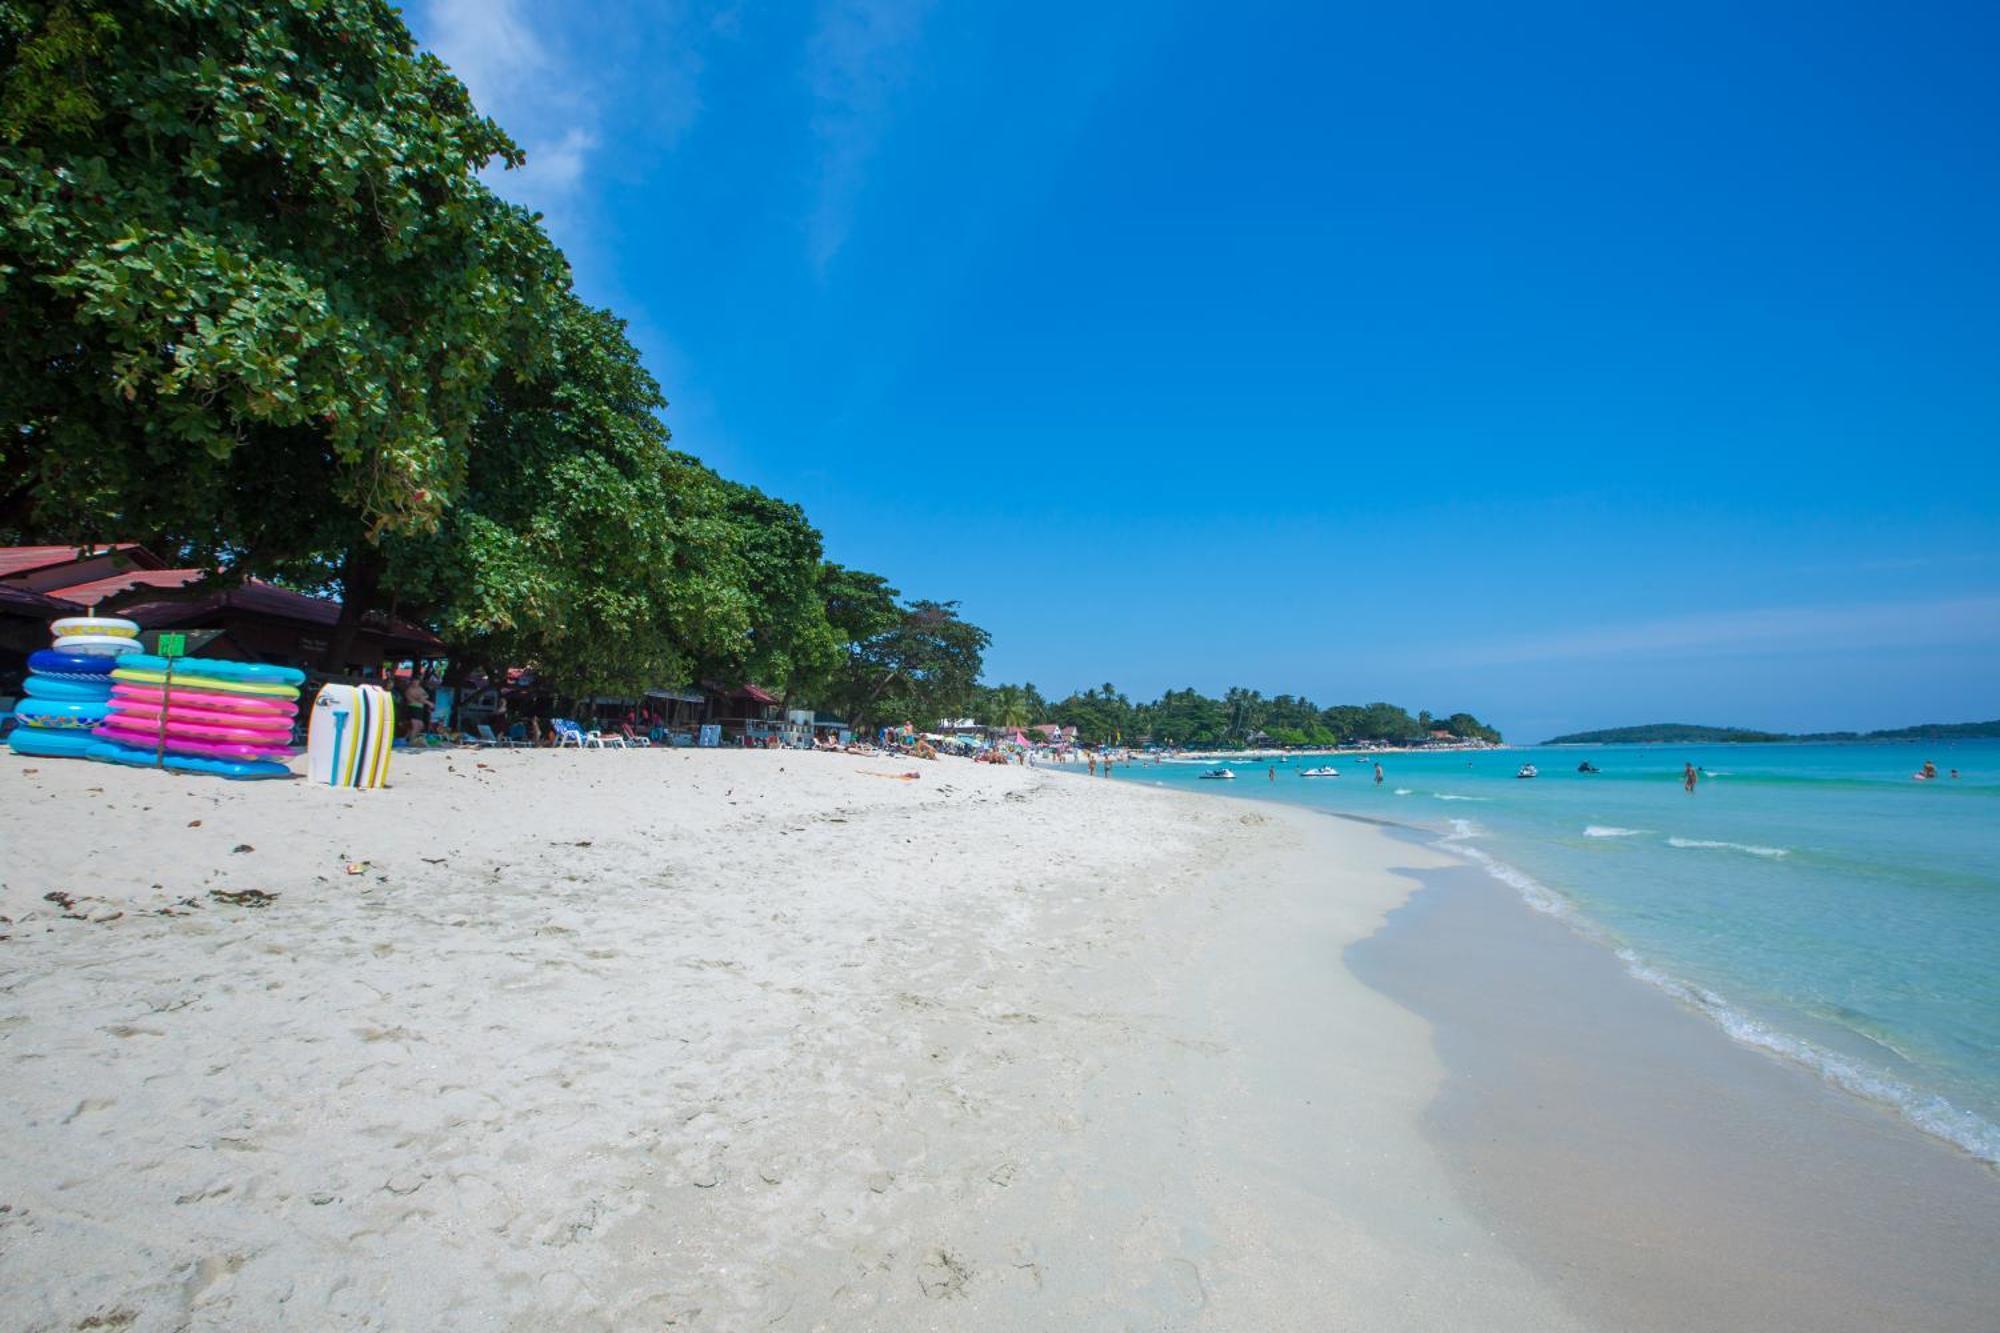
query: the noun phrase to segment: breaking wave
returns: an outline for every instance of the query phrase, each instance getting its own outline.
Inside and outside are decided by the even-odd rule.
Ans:
[[[1736,1041],[1806,1067],[1828,1083],[1844,1091],[1888,1107],[1919,1129],[1956,1145],[1988,1165],[2000,1165],[2000,1128],[1932,1093],[1923,1092],[1883,1074],[1867,1070],[1851,1060],[1807,1040],[1779,1030],[1737,1009],[1707,989],[1661,972],[1622,946],[1615,951],[1630,974],[1706,1015]]]
[[[1783,858],[1790,854],[1789,849],[1714,840],[1668,837],[1667,842],[1669,846],[1686,849],[1704,849],[1731,850],[1767,858]]]

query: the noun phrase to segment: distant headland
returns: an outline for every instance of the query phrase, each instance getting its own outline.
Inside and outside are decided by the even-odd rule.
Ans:
[[[2000,738],[2000,718],[1990,721],[1944,724],[1923,724],[1899,729],[1862,732],[1782,733],[1736,728],[1673,723],[1661,723],[1579,732],[1551,738],[1545,744],[1754,743],[1853,741],[1955,740]]]

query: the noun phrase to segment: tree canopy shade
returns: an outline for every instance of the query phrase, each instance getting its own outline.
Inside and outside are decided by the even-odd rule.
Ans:
[[[420,53],[383,0],[0,0],[0,481],[0,528],[82,538],[133,537],[258,568],[349,547],[357,535],[431,527],[462,488],[472,430],[503,356],[536,356],[551,280],[563,265],[529,216],[497,199],[474,174],[494,159],[515,164],[521,155],[437,59]]]

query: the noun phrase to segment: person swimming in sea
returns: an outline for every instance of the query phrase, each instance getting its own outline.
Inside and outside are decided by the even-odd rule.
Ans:
[[[1684,765],[1684,775],[1683,780],[1684,790],[1690,795],[1695,794],[1696,788],[1702,772],[1690,762]]]
[[[1937,767],[1933,761],[1926,760],[1923,764],[1921,773],[1917,775],[1920,780],[1935,780],[1938,775]]]
[[[1384,778],[1384,772],[1381,764],[1379,762],[1374,765],[1374,781],[1375,785],[1382,785]]]

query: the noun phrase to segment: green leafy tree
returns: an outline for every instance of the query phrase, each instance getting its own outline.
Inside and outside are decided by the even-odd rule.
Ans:
[[[1089,745],[1137,743],[1146,719],[1113,684],[1106,682],[1102,686],[1084,690],[1057,703],[1050,709],[1051,719],[1061,725],[1076,727],[1079,742]]]
[[[1497,744],[1503,739],[1499,731],[1481,722],[1473,715],[1463,712],[1450,714],[1441,725],[1454,736],[1463,739],[1476,739]]]
[[[430,527],[462,490],[474,424],[503,360],[537,356],[547,276],[559,263],[529,215],[498,200],[475,174],[494,160],[515,166],[522,156],[436,58],[418,53],[396,11],[379,0],[0,0],[0,527],[16,534],[78,539],[132,536],[253,571],[333,561],[363,601],[383,568],[372,537]]]
[[[826,562],[820,570],[819,592],[826,619],[847,646],[863,643],[893,629],[901,622],[902,610],[898,603],[900,593],[879,575]]]
[[[467,484],[440,524],[429,532],[385,537],[385,585],[403,611],[417,613],[439,628],[459,669],[531,664],[567,694],[623,693],[688,679],[698,658],[729,654],[751,636],[750,608],[735,547],[738,535],[722,482],[690,458],[672,451],[659,415],[665,400],[625,334],[623,322],[570,296],[557,303],[551,326],[552,353],[529,368],[503,373],[473,434]]]
[[[865,640],[850,642],[840,678],[839,701],[849,719],[862,727],[909,720],[926,727],[947,716],[962,713],[973,700],[990,634],[960,617],[957,603],[919,600],[901,608],[894,626]]]
[[[698,664],[702,675],[730,684],[755,683],[783,695],[822,691],[840,665],[842,637],[829,620],[823,592],[822,536],[797,505],[777,499],[753,487],[718,478],[724,497],[724,514],[747,618],[747,631],[720,650],[702,654]]]

